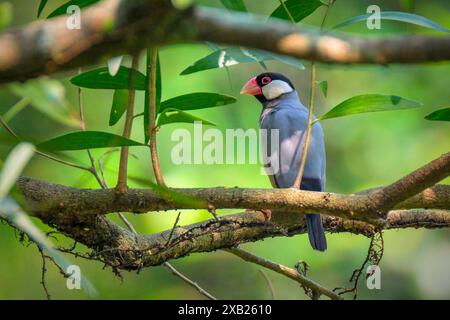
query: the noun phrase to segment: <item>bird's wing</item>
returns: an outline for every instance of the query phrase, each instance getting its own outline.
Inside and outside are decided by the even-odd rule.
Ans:
[[[269,131],[273,129],[279,129],[279,146],[272,144],[271,134],[267,132],[267,143],[262,142],[263,148],[263,156],[267,155],[265,163],[270,162],[269,177],[273,186],[283,188],[291,187],[293,184],[297,175],[301,161],[307,125],[307,113],[299,107],[285,106],[281,105],[265,116],[261,123],[261,129],[265,129]],[[325,152],[322,128],[319,123],[313,125],[309,151],[302,181],[302,189],[313,190],[323,190],[325,186]]]

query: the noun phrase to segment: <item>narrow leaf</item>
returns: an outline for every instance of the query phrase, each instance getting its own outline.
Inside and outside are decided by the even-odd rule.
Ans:
[[[11,151],[3,165],[3,168],[0,177],[0,199],[7,195],[26,165],[34,154],[34,146],[29,143],[20,143]]]
[[[317,81],[317,83],[319,86],[324,96],[327,97],[328,84],[329,83],[325,80],[321,81]]]
[[[319,7],[324,4],[318,0],[301,0],[303,1],[295,0],[288,0],[283,2],[295,22],[299,22],[300,21],[311,14]],[[281,3],[272,13],[269,17],[282,19],[287,20],[291,20],[289,15],[286,11],[285,7]]]
[[[127,108],[129,91],[125,89],[119,89],[114,91],[112,107],[111,109],[109,121],[109,126],[112,126],[116,124],[120,119],[126,110]]]
[[[203,125],[207,125],[216,126],[216,124],[212,122],[203,119],[182,111],[168,111],[159,115],[157,122],[157,126],[161,126],[174,123],[187,123],[202,122]]]
[[[271,58],[267,60],[271,60],[272,59],[286,64],[302,70],[305,69],[304,65],[297,59],[289,56],[277,54],[269,53],[270,57]]]
[[[149,133],[149,111],[150,105],[149,84],[150,78],[152,53],[152,49],[148,49],[147,52],[146,68],[147,72],[146,79],[145,98],[144,105],[144,129],[145,143],[149,143],[148,142],[150,138]],[[156,89],[156,114],[159,111],[161,102],[162,92],[161,68],[160,64],[159,51],[157,55],[156,78],[156,85],[155,83]]]
[[[362,113],[385,111],[391,111],[421,107],[421,103],[403,98],[398,96],[375,94],[367,94],[365,95],[358,95],[343,101],[328,112],[315,120],[315,122],[327,119]]]
[[[380,14],[380,18],[384,20],[390,20],[403,22],[417,25],[428,28],[445,32],[450,32],[449,29],[429,19],[419,15],[411,13],[395,11],[381,11]],[[342,28],[343,27],[367,20],[372,14],[366,14],[353,17],[333,27],[332,29]]]
[[[450,121],[450,108],[444,108],[435,111],[425,117],[425,119],[435,121]]]
[[[205,40],[205,44],[213,51],[217,51],[220,50],[220,47],[216,44],[212,42],[206,41]]]
[[[237,102],[235,98],[231,96],[214,93],[204,93],[200,92],[198,93],[194,93],[178,96],[162,102],[161,105],[161,113],[168,109],[185,110],[194,110],[214,107],[221,106]]]
[[[130,74],[131,76],[131,88],[138,90],[145,90],[145,76],[137,70],[131,69],[121,65],[115,76],[111,76],[107,67],[104,67],[88,71],[74,77],[69,81],[74,85],[85,88],[98,89],[129,89]]]
[[[49,0],[41,0],[38,8],[37,16],[39,19],[39,15],[40,16],[48,1]]]
[[[9,85],[9,87],[13,93],[22,98],[27,98],[30,104],[35,108],[54,120],[66,125],[74,127],[79,127],[80,123],[79,119],[71,113],[69,103],[65,96],[65,87],[58,81],[45,78],[40,78],[35,80],[30,80],[23,84],[16,84],[16,83]]]
[[[243,0],[220,0],[223,6],[229,10],[234,11],[248,12],[247,11],[247,9]]]
[[[117,56],[119,57],[114,57],[108,60],[108,68],[109,74],[113,77],[116,75],[119,70],[120,67],[123,60],[123,56]]]
[[[125,138],[121,136],[106,132],[92,131],[79,131],[60,136],[41,143],[36,146],[40,149],[55,151],[72,150],[78,150],[99,148],[127,146],[142,146],[145,144]]]
[[[100,1],[98,0],[71,0],[54,10],[48,17],[49,18],[67,14],[67,10],[70,6],[75,5],[79,7],[81,9],[96,3]]]
[[[233,66],[241,63],[258,62],[270,60],[276,60],[302,68],[304,67],[297,59],[270,53],[262,50],[250,49],[235,47],[230,47],[219,50],[217,50],[210,54],[198,60],[192,65],[181,72],[181,75],[185,75],[206,70]]]

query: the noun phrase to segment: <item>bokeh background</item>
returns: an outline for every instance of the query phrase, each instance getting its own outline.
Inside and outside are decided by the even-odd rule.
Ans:
[[[450,149],[450,127],[448,123],[423,120],[424,116],[437,109],[449,106],[450,64],[444,63],[419,65],[361,66],[318,65],[318,80],[328,80],[328,98],[317,92],[316,114],[322,114],[341,101],[355,95],[367,93],[392,94],[423,102],[423,108],[403,111],[367,114],[323,121],[327,150],[327,191],[349,193],[390,183]],[[385,232],[385,255],[381,264],[382,290],[367,290],[363,279],[358,297],[369,299],[450,299],[450,233],[446,230],[407,230]],[[250,77],[264,70],[256,62],[229,68],[230,78],[225,69],[216,69],[184,76],[179,75],[182,70],[212,51],[205,45],[201,43],[160,48],[164,99],[192,92],[216,92],[233,95],[239,99],[236,104],[192,112],[216,123],[221,131],[230,128],[257,128],[260,104],[251,97],[239,96],[239,89]],[[309,276],[330,288],[347,286],[350,275],[364,260],[369,242],[365,237],[346,234],[328,234],[329,249],[324,253],[312,252],[305,234],[287,238],[277,238],[241,245],[254,253],[292,267],[299,260],[306,260],[311,267]],[[172,262],[177,268],[220,299],[270,299],[270,291],[257,266],[244,262],[224,251],[192,255]],[[99,263],[68,256],[97,287],[100,299],[199,299],[204,298],[163,267],[145,268],[139,274],[122,272],[122,280]],[[260,174],[260,165],[173,165],[170,159],[170,150],[176,144],[169,139],[172,131],[178,127],[192,129],[191,125],[168,125],[158,132],[158,143],[163,172],[169,185],[179,187],[199,187],[230,186],[271,188],[268,178]],[[44,299],[45,295],[40,283],[42,260],[35,245],[22,245],[13,229],[0,223],[0,299]],[[35,141],[42,141],[72,130],[53,121],[33,108],[27,107],[8,123],[21,135]],[[83,172],[35,156],[24,174],[49,181],[73,186],[97,188],[96,182]],[[113,90],[87,90],[83,90],[88,129],[122,133],[123,119],[114,127],[108,126]],[[368,5],[377,4],[384,10],[406,10],[408,1],[385,1],[337,0],[331,11],[327,25],[332,26],[352,16],[364,14]],[[126,215],[140,233],[148,234],[170,229],[178,212]],[[413,33],[440,34],[431,30],[395,22],[383,21],[381,30],[366,30],[364,23],[345,28],[345,32],[375,36]],[[309,62],[305,61],[306,70],[299,70],[278,62],[266,62],[270,70],[284,73],[293,81],[303,102],[307,102],[309,83]],[[431,19],[450,28],[449,1],[414,1],[415,12]],[[48,264],[47,283],[52,297],[63,299],[83,299],[87,297],[83,291],[66,289],[65,280],[54,266]],[[304,299],[305,295],[296,283],[270,271],[266,271],[273,283],[278,299]],[[129,171],[130,175],[153,180],[148,152],[145,148],[133,148]],[[38,0],[14,0],[13,26],[36,20]],[[250,11],[267,15],[279,4],[276,0],[245,0]],[[73,112],[77,112],[76,88],[67,81],[76,71],[51,77],[64,83]],[[3,115],[18,99],[5,87],[0,87],[0,111]],[[207,212],[182,211],[180,224],[188,224],[210,218]],[[119,153],[113,153],[107,163],[107,179],[110,185],[115,185]],[[325,11],[323,6],[301,23],[318,26]],[[6,133],[1,130],[1,158],[5,159],[12,146]],[[143,142],[142,118],[135,121],[132,138]],[[86,152],[69,152],[72,157],[87,164]],[[137,94],[136,113],[143,110],[144,96],[141,92]],[[50,0],[44,15],[63,2]],[[221,7],[219,1],[197,1],[205,5]],[[93,154],[98,157],[106,150],[96,149]],[[60,239],[60,244],[70,245],[70,241]],[[34,219],[43,230],[50,229]],[[141,187],[130,180],[131,187]],[[219,211],[220,215],[234,211]],[[109,217],[120,223],[115,215]],[[145,62],[142,58],[141,71]]]

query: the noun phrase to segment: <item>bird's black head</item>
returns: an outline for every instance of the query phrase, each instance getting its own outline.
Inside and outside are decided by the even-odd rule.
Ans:
[[[240,94],[247,94],[255,96],[258,100],[262,103],[278,98],[282,95],[294,91],[295,89],[292,83],[288,78],[283,75],[279,73],[270,72],[266,72],[250,79],[244,86],[241,90]]]

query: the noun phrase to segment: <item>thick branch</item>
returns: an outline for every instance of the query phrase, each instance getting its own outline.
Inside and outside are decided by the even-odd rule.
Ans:
[[[298,215],[279,213],[273,215],[269,224],[261,212],[246,212],[219,218],[219,222],[214,219],[165,231],[157,234],[136,237],[128,231],[119,227],[102,216],[90,215],[73,215],[56,213],[48,215],[36,214],[43,222],[55,227],[75,240],[94,250],[94,257],[116,268],[128,270],[135,270],[144,267],[159,265],[169,260],[182,257],[197,252],[208,252],[223,248],[232,248],[239,244],[277,236],[289,236],[306,233],[306,226],[302,215]],[[389,213],[385,229],[416,227],[433,228],[450,227],[450,211],[440,210],[397,210]],[[348,232],[368,236],[372,236],[376,231],[375,227],[367,223],[326,216],[324,220],[324,228],[330,232]]]
[[[379,201],[378,206],[389,209],[393,207],[398,203],[407,199],[428,187],[433,185],[444,179],[450,175],[450,152],[449,152],[436,159],[424,166],[418,169],[399,180],[375,192],[373,192],[371,197],[373,201]]]
[[[32,210],[45,214],[57,213],[66,214],[105,214],[116,211],[142,213],[175,209],[208,209],[208,202],[216,208],[236,208],[268,209],[299,214],[314,212],[336,216],[365,220],[375,217],[373,213],[374,208],[367,204],[368,195],[345,195],[332,193],[304,191],[293,189],[256,189],[234,188],[208,188],[170,189],[205,201],[205,205],[201,205],[202,201],[180,204],[172,201],[152,190],[146,189],[129,189],[126,194],[119,194],[113,189],[79,189],[50,183],[22,176],[19,180],[19,185]],[[427,189],[417,195],[399,203],[394,207],[404,209],[425,207],[430,208],[450,209],[450,186],[439,185]],[[382,189],[375,189],[370,192],[377,192]]]
[[[150,190],[130,189],[127,194],[119,194],[111,190],[77,189],[49,183],[30,178],[20,178],[18,184],[29,205],[32,212],[45,223],[55,227],[75,240],[93,249],[100,259],[117,268],[130,269],[138,269],[144,266],[159,265],[171,259],[187,255],[192,252],[202,252],[225,248],[233,247],[243,242],[254,241],[267,237],[292,235],[305,232],[304,213],[316,212],[330,215],[323,218],[326,230],[333,232],[349,232],[371,236],[377,229],[416,227],[437,228],[450,226],[450,210],[400,210],[388,212],[391,207],[406,209],[411,208],[423,208],[450,209],[450,186],[442,186],[426,187],[447,176],[450,158],[447,154],[433,161],[396,182],[384,188],[374,189],[354,195],[342,195],[330,193],[309,192],[292,189],[241,189],[237,188],[187,189],[174,189],[177,191],[204,200],[205,204],[194,207],[184,204],[183,208],[208,208],[207,202],[217,208],[238,208],[271,209],[276,211],[269,224],[265,219],[264,215],[259,213],[242,213],[171,230],[147,237],[136,237],[106,219],[102,214],[115,211],[144,212],[180,208],[179,204]],[[373,221],[369,218],[378,218],[376,226],[362,221]],[[394,201],[385,190],[389,190],[397,196]],[[408,198],[412,192],[424,191]]]
[[[41,75],[93,64],[104,60],[108,57],[124,53],[134,53],[145,48],[170,44],[205,40],[220,43],[258,48],[299,58],[324,62],[341,63],[409,63],[450,60],[450,37],[406,36],[375,39],[355,36],[343,36],[329,32],[325,34],[303,27],[299,28],[283,21],[268,21],[264,18],[236,13],[226,14],[221,10],[195,7],[184,10],[174,8],[170,0],[103,0],[98,4],[83,10],[81,20],[81,29],[70,30],[66,26],[66,17],[62,17],[31,23],[21,28],[5,31],[0,36],[0,83],[29,79]]]

